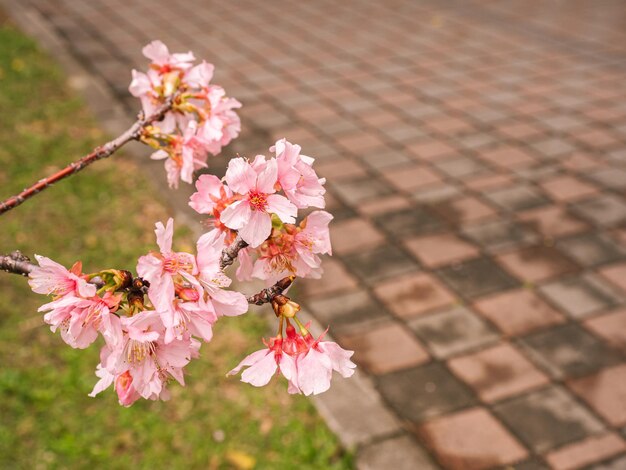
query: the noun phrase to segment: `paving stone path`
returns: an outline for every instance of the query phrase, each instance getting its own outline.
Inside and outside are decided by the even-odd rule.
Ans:
[[[501,466],[518,469],[626,469],[626,4],[620,0],[521,1],[387,0],[244,1],[230,2],[142,0],[22,0],[19,5],[36,13],[62,40],[66,50],[90,72],[102,78],[118,101],[135,111],[137,104],[128,94],[129,68],[145,66],[140,50],[150,39],[161,38],[174,51],[191,49],[217,65],[216,81],[244,103],[240,150],[255,155],[281,136],[302,145],[305,153],[317,157],[319,171],[328,178],[334,252],[322,281],[306,284],[307,307],[322,324],[330,323],[339,342],[354,350],[362,371],[357,389],[338,380],[335,396],[321,405],[330,420],[343,416],[354,434],[343,441],[359,444],[358,464],[368,469],[483,469]],[[111,103],[101,103],[101,116]]]

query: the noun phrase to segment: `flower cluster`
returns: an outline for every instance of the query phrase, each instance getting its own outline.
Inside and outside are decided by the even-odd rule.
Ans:
[[[200,340],[208,342],[212,339],[212,327],[219,317],[239,315],[248,311],[248,302],[242,293],[225,290],[232,282],[220,269],[219,262],[224,244],[224,235],[215,230],[198,239],[198,255],[172,251],[173,220],[169,219],[167,226],[157,222],[155,233],[160,251],[140,257],[137,266],[138,278],[133,281],[129,273],[113,270],[87,275],[81,274],[79,263],[69,270],[45,257],[37,257],[40,266],[31,273],[29,282],[35,292],[54,296],[54,300],[39,309],[47,312],[44,318],[53,331],[60,330],[63,340],[72,347],[85,348],[95,341],[100,333],[105,342],[97,372],[100,380],[92,393],[97,394],[114,382],[121,403],[127,406],[140,397],[148,399],[168,399],[167,384],[172,378],[184,385],[183,368],[198,354]],[[99,288],[87,281],[97,277],[101,280]]]
[[[332,216],[327,212],[319,210],[311,212],[299,225],[294,224],[299,209],[324,208],[325,179],[318,177],[312,166],[314,159],[300,153],[301,147],[282,139],[269,149],[276,154],[270,159],[258,154],[252,162],[242,158],[231,159],[223,181],[212,175],[201,175],[196,182],[197,192],[191,196],[190,206],[201,214],[208,214],[214,227],[226,234],[228,240],[232,240],[236,232],[250,247],[239,252],[240,268],[237,272],[239,280],[248,280],[253,277],[265,280],[270,284],[287,275],[302,277],[319,278],[322,272],[319,254],[332,254],[328,229]]]
[[[319,338],[315,339],[308,330],[308,326],[302,325],[295,315],[294,309],[290,306],[281,314],[281,304],[274,308],[280,319],[279,330],[277,335],[264,342],[266,348],[255,352],[243,359],[237,367],[230,371],[228,375],[238,374],[244,366],[248,368],[241,374],[241,380],[256,386],[265,386],[278,371],[288,380],[288,392],[293,394],[300,393],[307,395],[322,393],[329,389],[333,370],[346,378],[353,376],[355,365],[350,359],[354,352],[344,350],[336,342],[322,341],[325,332]],[[298,324],[299,332],[290,322],[290,317]],[[286,323],[285,337],[282,333],[283,323]]]
[[[193,66],[195,58],[191,52],[170,54],[168,49],[161,41],[154,41],[143,48],[143,55],[152,61],[146,74],[133,69],[129,90],[133,96],[140,98],[145,115],[151,115],[169,99],[173,99],[173,106],[160,122],[144,129],[141,140],[156,149],[152,156],[153,159],[165,159],[165,166],[169,187],[177,187],[179,180],[192,184],[194,171],[206,167],[209,154],[217,155],[225,145],[238,136],[240,129],[240,120],[234,110],[242,105],[237,100],[227,97],[222,87],[210,84],[214,69],[213,65],[205,62]]]
[[[38,266],[31,271],[29,282],[34,292],[54,297],[40,308],[46,322],[73,348],[86,348],[100,337],[104,338],[96,373],[99,379],[90,396],[94,396],[113,384],[121,405],[128,406],[140,398],[167,400],[169,382],[184,384],[184,369],[191,360],[198,357],[201,343],[212,341],[214,324],[222,316],[237,316],[247,312],[249,303],[271,303],[279,322],[277,335],[265,342],[267,347],[246,357],[229,375],[243,371],[242,380],[258,387],[267,384],[278,371],[288,380],[290,393],[317,394],[329,389],[333,370],[345,377],[353,375],[352,351],[345,351],[335,343],[314,338],[298,318],[299,306],[284,294],[295,277],[319,278],[322,272],[320,255],[332,253],[328,226],[333,216],[324,210],[325,180],[318,177],[313,167],[314,159],[301,154],[301,147],[281,139],[270,148],[271,159],[259,154],[251,161],[241,157],[231,159],[224,178],[201,174],[188,204],[199,213],[209,215],[210,229],[198,239],[195,253],[173,251],[173,220],[156,224],[157,250],[140,257],[136,266],[137,278],[127,271],[111,269],[85,275],[79,262],[69,270],[46,257],[37,256]],[[172,108],[157,125],[145,126],[142,140],[159,149],[153,157],[164,157],[171,187],[180,179],[191,183],[194,170],[206,164],[207,153],[216,153],[238,133],[240,123],[232,110],[239,103],[224,97],[223,89],[208,84],[214,67],[206,63],[193,66],[193,54],[170,54],[164,44],[155,41],[144,48],[144,54],[153,61],[147,74],[133,71],[132,93],[141,98],[145,114],[153,111],[173,96]],[[236,274],[240,281],[256,277],[272,285],[248,299],[243,293],[228,289],[233,281],[223,270],[236,259],[239,263]],[[298,222],[298,211],[313,208],[305,218]]]

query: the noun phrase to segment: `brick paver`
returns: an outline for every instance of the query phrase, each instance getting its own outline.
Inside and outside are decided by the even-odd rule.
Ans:
[[[546,458],[550,465],[556,470],[572,470],[607,458],[626,451],[626,444],[623,438],[613,433],[609,433],[598,436],[594,436],[581,441],[563,447],[549,453]]]
[[[419,434],[433,450],[440,460],[447,468],[456,469],[480,470],[517,462],[526,457],[527,452],[517,440],[487,411],[481,408],[473,408],[433,420],[420,428]]]
[[[534,330],[565,322],[565,317],[539,297],[535,292],[528,289],[514,289],[480,299],[474,304],[477,311],[497,326],[503,334],[512,336],[524,334]]]
[[[548,378],[535,367],[518,351],[512,345],[502,344],[476,353],[455,358],[448,361],[448,366],[455,374],[472,387],[483,401],[490,403],[515,395],[548,383]]]
[[[305,305],[323,325],[329,324],[374,380],[338,381],[333,401],[319,400],[322,411],[346,443],[362,446],[356,461],[363,468],[483,468],[513,464],[515,469],[624,468],[626,461],[624,442],[626,363],[626,281],[626,33],[623,22],[626,6],[621,0],[560,2],[427,0],[278,2],[131,1],[3,0],[15,13],[32,15],[25,24],[33,30],[33,17],[57,36],[59,45],[104,85],[114,100],[87,97],[102,120],[111,120],[114,104],[135,113],[137,102],[126,93],[132,67],[145,67],[140,51],[146,42],[159,37],[175,51],[190,49],[217,65],[216,81],[242,101],[243,135],[225,154],[255,155],[283,136],[301,145],[305,154],[315,156],[328,185],[335,258],[326,262],[323,279],[304,284]],[[358,409],[380,403],[381,398],[405,426],[404,434],[384,409],[370,415]]]

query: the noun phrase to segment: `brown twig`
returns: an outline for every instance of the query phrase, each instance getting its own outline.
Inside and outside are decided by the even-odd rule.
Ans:
[[[235,239],[230,245],[223,249],[222,254],[220,261],[220,269],[223,270],[228,266],[232,265],[234,261],[237,257],[240,250],[248,246],[248,243],[243,240],[238,234]]]
[[[28,275],[36,265],[32,264],[29,258],[24,255],[18,250],[17,250],[7,255],[0,255],[0,270],[24,276],[28,276]]]
[[[272,286],[264,289],[258,293],[254,295],[247,298],[248,304],[261,305],[265,303],[270,303],[276,295],[281,295],[287,288],[291,286],[296,277],[294,276],[289,276],[280,280]]]
[[[0,203],[0,215],[16,207],[35,195],[59,181],[82,170],[89,165],[99,160],[110,156],[127,143],[133,140],[138,140],[144,127],[163,118],[164,115],[170,110],[178,94],[174,94],[166,99],[165,103],[152,114],[146,117],[141,114],[137,121],[123,133],[116,138],[95,149],[89,154],[70,164],[61,170],[46,178],[40,180],[36,183],[17,194]]]

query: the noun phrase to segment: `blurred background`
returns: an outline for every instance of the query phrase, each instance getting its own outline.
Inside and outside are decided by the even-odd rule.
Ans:
[[[235,153],[252,157],[283,137],[301,146],[327,180],[334,257],[326,260],[324,278],[297,286],[308,312],[346,348],[353,349],[361,371],[355,380],[342,381],[315,402],[325,422],[306,399],[287,397],[283,382],[259,391],[222,377],[244,353],[254,350],[267,325],[261,315],[226,322],[191,373],[187,389],[175,388],[172,402],[119,409],[111,395],[89,400],[97,351],[72,351],[42,326],[36,299],[22,279],[0,276],[0,464],[9,468],[81,468],[89,465],[198,468],[274,468],[521,469],[626,469],[626,73],[626,5],[622,0],[316,1],[219,2],[2,0],[0,39],[0,197],[8,196],[123,129],[135,116],[139,103],[127,93],[131,68],[145,69],[141,47],[159,38],[175,52],[190,51],[216,65],[215,81],[242,102],[242,134],[211,167],[218,174]],[[202,226],[184,207],[190,188],[168,193],[162,168],[146,162],[147,150],[138,148],[93,167],[1,218],[0,250],[44,253],[68,265],[80,257],[88,268],[132,268],[137,257],[152,247],[152,223],[174,213],[190,222],[180,228],[179,240],[189,245]]]

